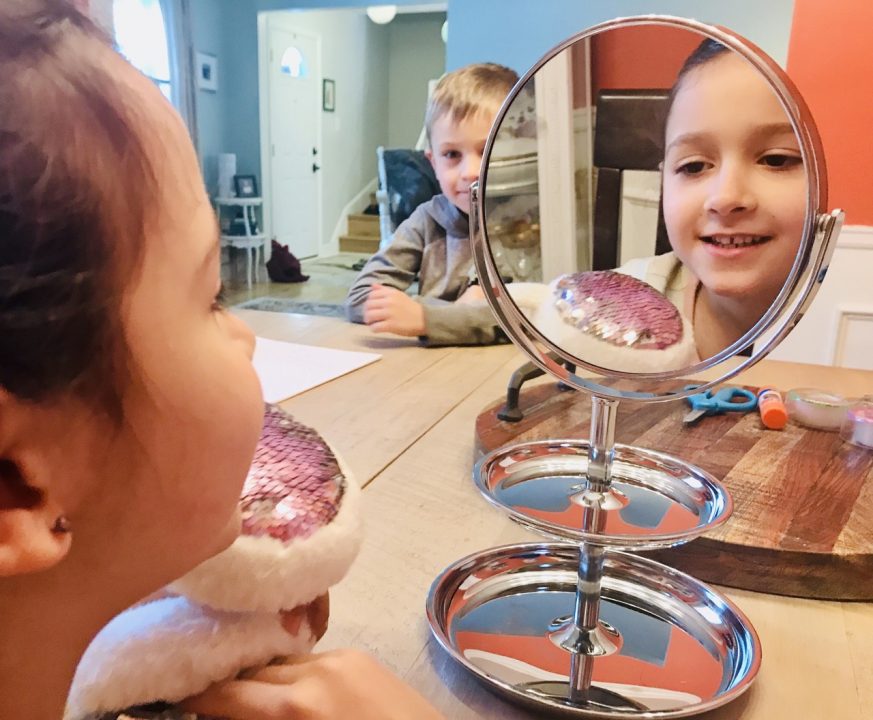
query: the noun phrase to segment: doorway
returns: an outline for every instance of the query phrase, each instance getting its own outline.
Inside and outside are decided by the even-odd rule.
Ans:
[[[363,234],[362,220],[371,220],[376,187],[378,146],[413,148],[421,132],[429,81],[440,76],[445,68],[445,45],[440,32],[446,17],[444,6],[424,5],[398,9],[398,16],[385,26],[370,21],[364,8],[329,8],[261,11],[257,13],[258,61],[257,74],[234,77],[234,99],[252,96],[244,82],[258,83],[259,126],[241,125],[232,133],[251,138],[259,130],[260,177],[264,202],[264,229],[301,259],[308,281],[300,284],[263,283],[231,293],[229,303],[252,302],[259,298],[341,303],[358,270],[354,269],[375,250],[347,247],[346,239]],[[305,100],[305,108],[314,108],[315,144],[299,141],[297,150],[284,150],[275,142],[281,133],[292,132],[290,103],[273,102],[271,81],[286,84],[305,52],[302,42],[306,35],[319,41],[308,67],[309,79],[314,80],[316,98]],[[302,182],[314,182],[316,198],[298,188],[293,175],[282,166],[289,165]],[[332,94],[322,103],[323,80]],[[378,248],[379,232],[377,219],[373,245]],[[282,68],[282,57],[292,46],[301,52],[290,51]],[[284,153],[287,162],[273,162]],[[315,230],[301,230],[304,222]],[[365,231],[370,239],[369,222]]]
[[[262,36],[260,71],[260,105],[265,213],[264,221],[268,235],[289,248],[300,259],[317,256],[322,241],[321,118],[322,107],[321,38],[318,34],[295,27],[292,20],[280,14],[267,14],[259,17],[259,32]]]

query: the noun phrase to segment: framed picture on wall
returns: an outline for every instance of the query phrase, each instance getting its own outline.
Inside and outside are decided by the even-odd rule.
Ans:
[[[199,89],[211,92],[218,92],[218,61],[216,56],[204,53],[198,52],[195,55],[196,66],[195,70],[197,78],[197,85]]]
[[[243,198],[254,197],[258,197],[258,190],[256,177],[253,175],[235,175],[233,179],[237,197]]]
[[[323,110],[327,112],[335,112],[335,81],[332,79],[325,79],[323,81]]]

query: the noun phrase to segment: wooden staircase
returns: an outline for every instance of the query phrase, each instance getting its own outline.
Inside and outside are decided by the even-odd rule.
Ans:
[[[340,237],[339,248],[341,252],[352,252],[373,254],[378,251],[380,240],[379,216],[366,214],[349,214],[348,219],[348,234]]]

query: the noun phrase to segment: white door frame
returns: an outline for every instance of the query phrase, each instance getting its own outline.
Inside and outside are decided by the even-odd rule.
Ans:
[[[536,76],[535,91],[537,121],[538,183],[540,204],[539,212],[543,281],[548,282],[562,274],[568,268],[578,268],[576,241],[568,242],[567,238],[577,238],[575,186],[575,147],[572,84],[573,69],[569,47],[541,67]]]
[[[258,12],[257,20],[258,36],[258,73],[261,179],[263,203],[263,220],[268,241],[273,237],[272,216],[272,131],[270,119],[269,37],[270,15],[274,23],[277,19],[276,14],[284,11]],[[318,257],[322,256],[323,226],[323,172],[318,172],[316,180],[318,197],[316,222]],[[317,68],[316,85],[319,89],[322,85],[322,59],[321,36],[298,28],[291,24],[286,26],[282,24],[282,29],[308,36],[316,39],[317,53],[317,62],[312,64]],[[323,122],[320,98],[316,110],[318,120],[316,124],[317,132],[318,159],[323,159]],[[269,259],[271,255],[271,242],[266,242],[265,247],[265,258]]]

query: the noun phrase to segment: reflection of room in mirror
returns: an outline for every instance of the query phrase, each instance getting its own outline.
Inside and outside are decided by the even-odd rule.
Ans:
[[[505,185],[499,199],[492,197],[492,162],[496,178],[502,169],[497,152],[506,157],[515,128],[525,126],[514,100],[496,135],[485,191],[487,229],[517,227],[535,205],[540,213],[539,249],[543,283],[547,285],[568,274],[612,268],[645,281],[669,299],[684,316],[696,350],[688,364],[714,356],[743,337],[769,309],[785,283],[800,246],[805,221],[807,181],[799,143],[789,119],[768,81],[744,58],[696,32],[671,27],[645,26],[613,29],[584,40],[550,58],[535,73],[536,150],[537,182],[525,185],[526,205],[506,201],[517,189]],[[529,319],[557,312],[558,293],[521,287],[509,290]],[[559,346],[579,344],[570,337],[580,329],[565,322],[551,323],[549,339]],[[654,356],[650,372],[666,370]],[[590,357],[593,364],[625,370]],[[603,353],[614,363],[614,351]]]
[[[488,188],[486,214],[493,251],[498,262],[515,281],[542,281],[540,245],[540,220],[538,190],[537,136],[535,96],[533,79],[514,98],[504,117],[494,142],[488,169]]]

